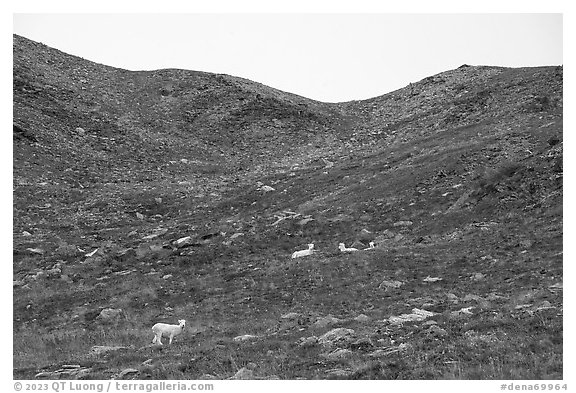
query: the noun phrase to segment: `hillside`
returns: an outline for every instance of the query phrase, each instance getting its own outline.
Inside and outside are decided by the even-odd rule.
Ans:
[[[372,99],[334,104],[322,103],[232,76],[173,69],[133,72],[96,64],[14,35],[14,378],[127,378],[226,379],[243,370],[252,378],[519,379],[562,379],[562,156],[562,67],[510,68],[464,65]],[[161,349],[150,345],[153,322],[175,322],[183,317],[191,324],[188,333]],[[305,247],[314,242],[316,255],[291,260],[291,252]],[[376,249],[340,254],[337,243],[364,249],[373,240]],[[415,309],[432,313],[421,319],[396,322]],[[335,327],[343,337],[321,339]],[[63,363],[81,366],[71,371],[61,370]],[[93,348],[110,345],[102,354]]]

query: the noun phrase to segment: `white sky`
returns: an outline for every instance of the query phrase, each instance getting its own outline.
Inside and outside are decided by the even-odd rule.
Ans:
[[[68,14],[14,13],[13,32],[63,51],[103,64],[131,70],[149,70],[167,68],[178,68],[228,74],[245,78],[320,101],[335,102],[369,98],[387,93],[428,76],[467,64],[475,65],[522,66],[559,65],[563,63],[562,14],[477,14],[423,14],[357,13],[330,14],[290,13],[258,14],[252,13],[172,14],[100,13]]]

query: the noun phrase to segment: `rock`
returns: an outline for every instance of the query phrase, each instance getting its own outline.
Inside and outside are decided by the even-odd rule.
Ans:
[[[296,342],[296,345],[300,347],[310,347],[317,344],[318,342],[318,337],[314,336],[309,336],[311,337],[304,337],[300,339]]]
[[[167,274],[163,276],[163,277],[161,278],[166,280],[171,278],[174,276],[171,274]]]
[[[380,235],[375,238],[375,242],[382,242],[386,240],[393,239],[396,235],[395,233],[387,229],[388,230],[383,231]]]
[[[398,281],[391,281],[385,280],[380,283],[379,288],[385,287],[386,288],[400,288],[403,284],[402,282]]]
[[[342,320],[329,315],[330,316],[323,317],[318,319],[312,326],[315,328],[325,328],[331,325],[332,325],[343,322]]]
[[[96,249],[89,253],[85,254],[85,257],[89,258],[94,256],[99,250],[99,248],[96,248]]]
[[[334,361],[343,359],[347,357],[351,354],[352,354],[352,351],[348,349],[337,349],[334,351],[326,354],[322,354],[321,356],[328,360]]]
[[[28,237],[33,235],[31,233],[27,231],[23,231],[22,234],[23,236]]]
[[[368,242],[373,241],[375,237],[373,233],[368,230],[364,228],[358,233],[358,240],[362,241],[363,242]]]
[[[285,314],[280,317],[282,319],[286,320],[290,320],[299,319],[302,315],[302,314],[294,312],[290,312],[290,313]]]
[[[474,307],[466,307],[468,308],[463,308],[459,310],[455,311],[452,311],[450,314],[451,317],[455,317],[457,318],[459,317],[473,315],[473,314],[470,310],[476,308]]]
[[[240,232],[239,233],[235,233],[232,235],[230,237],[231,240],[235,239],[241,236],[244,236],[245,234]]]
[[[145,361],[141,363],[144,366],[151,366],[153,363],[154,359],[149,359],[145,360]]]
[[[117,256],[117,257],[120,262],[126,262],[132,259],[135,259],[137,255],[136,251],[132,248],[128,248],[118,251]]]
[[[247,335],[243,335],[235,337],[234,337],[233,341],[237,342],[241,342],[251,340],[257,339],[259,337],[257,336],[252,335],[248,334],[245,334]]]
[[[370,338],[366,337],[362,337],[355,341],[350,344],[350,348],[355,349],[366,350],[374,347],[374,344]]]
[[[351,341],[355,332],[354,330],[345,328],[335,328],[326,333],[319,338],[318,339],[318,343],[322,345],[333,345],[347,342]]]
[[[119,373],[119,378],[123,378],[130,374],[135,374],[139,373],[139,370],[131,368],[127,368],[129,369],[125,369]]]
[[[122,309],[104,308],[99,314],[97,318],[99,320],[105,322],[112,322],[117,321],[123,318],[124,314]]]
[[[312,218],[305,218],[301,220],[296,223],[300,226],[303,226],[312,221],[314,221],[314,219]]]
[[[109,352],[112,352],[120,350],[124,350],[129,349],[129,347],[119,346],[99,346],[97,345],[90,348],[90,355],[95,356],[99,356],[105,354]]]
[[[254,379],[253,370],[251,370],[245,367],[243,367],[237,371],[235,375],[230,378],[230,379],[237,380],[249,380]]]
[[[451,293],[447,293],[446,296],[450,302],[457,303],[459,300],[458,296],[455,295]]]
[[[265,192],[269,192],[274,191],[276,190],[272,187],[267,185],[264,185],[259,189]]]
[[[136,212],[136,216],[139,220],[143,220],[145,217],[144,215],[138,212]]]
[[[426,332],[427,335],[432,335],[438,337],[442,337],[447,335],[447,334],[446,330],[443,329],[438,326],[439,325],[434,324],[429,327]]]
[[[370,317],[364,314],[360,314],[354,318],[355,321],[360,322],[366,322],[370,321]]]
[[[397,325],[402,324],[405,322],[416,322],[425,320],[427,318],[435,315],[435,313],[425,310],[414,308],[410,314],[403,314],[399,316],[393,316],[388,318],[389,323]]]
[[[28,248],[25,250],[32,254],[39,255],[43,255],[45,251],[39,248]]]
[[[85,134],[85,130],[83,128],[79,127],[75,128],[75,130],[76,134],[80,136],[84,136]]]
[[[399,348],[391,347],[387,347],[389,348],[378,349],[368,354],[367,356],[373,358],[379,358],[387,356],[401,351],[400,350]]]
[[[399,221],[393,224],[394,227],[406,227],[414,225],[412,221],[405,220],[403,221]]]
[[[353,373],[352,371],[340,369],[333,369],[335,370],[331,370],[327,371],[327,374],[328,378],[349,378]]]
[[[188,236],[177,239],[172,244],[177,247],[182,247],[186,245],[191,244],[191,236]]]
[[[435,282],[443,280],[442,278],[436,277],[432,277],[428,276],[424,279],[422,280],[425,282]]]
[[[158,197],[154,198],[156,203],[159,204],[161,204],[163,200],[162,199],[161,197]]]

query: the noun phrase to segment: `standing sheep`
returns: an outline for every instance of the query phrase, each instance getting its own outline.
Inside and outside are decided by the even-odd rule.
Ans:
[[[174,337],[182,333],[185,327],[186,321],[182,319],[178,321],[180,325],[174,325],[162,323],[157,323],[152,327],[152,331],[153,331],[155,335],[152,342],[154,344],[164,345],[161,340],[163,336],[169,336],[169,344],[171,344]]]

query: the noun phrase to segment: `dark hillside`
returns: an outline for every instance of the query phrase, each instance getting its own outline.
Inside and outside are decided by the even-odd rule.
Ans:
[[[563,204],[563,67],[511,68],[464,65],[372,99],[334,104],[322,103],[236,77],[175,69],[133,72],[96,64],[14,35],[13,177],[14,378],[224,379],[228,378],[269,379],[561,379],[563,375]],[[189,329],[170,346],[150,346],[154,322],[174,323],[184,317]],[[291,254],[310,243],[316,245],[314,255],[293,259]],[[341,242],[360,251],[341,253],[337,246]]]

